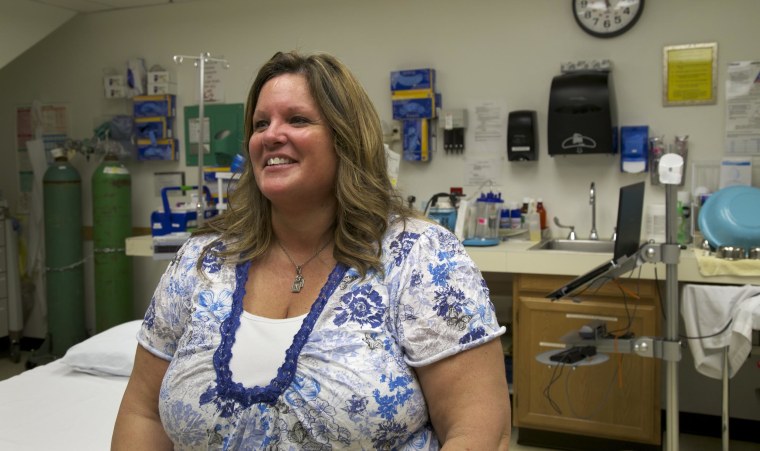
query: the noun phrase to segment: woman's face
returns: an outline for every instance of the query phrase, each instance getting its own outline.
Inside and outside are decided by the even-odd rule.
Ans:
[[[282,74],[265,83],[259,95],[258,101],[252,116],[253,133],[249,141],[249,152],[256,181],[262,193],[276,206],[286,206],[288,202],[304,206],[323,206],[334,201],[334,188],[338,162],[332,133],[310,93],[304,74]]]

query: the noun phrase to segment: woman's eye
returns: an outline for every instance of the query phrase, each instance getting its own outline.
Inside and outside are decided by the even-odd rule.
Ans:
[[[291,123],[298,124],[306,124],[311,122],[308,118],[301,116],[295,116],[291,118]]]
[[[258,120],[260,121],[254,121],[253,125],[253,129],[256,130],[261,130],[267,127],[267,122],[263,120]]]

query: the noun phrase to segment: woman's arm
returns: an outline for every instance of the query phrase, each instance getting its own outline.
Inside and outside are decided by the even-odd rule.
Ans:
[[[124,450],[172,450],[173,446],[166,434],[160,420],[158,408],[158,397],[161,384],[169,364],[170,363],[157,357],[138,345],[133,370],[119,409],[112,438],[111,449],[115,451]]]
[[[428,407],[432,424],[442,446],[442,450],[450,451],[457,450],[508,450],[511,431],[511,411],[502,350],[499,339],[494,339],[487,343],[426,366],[416,369]]]

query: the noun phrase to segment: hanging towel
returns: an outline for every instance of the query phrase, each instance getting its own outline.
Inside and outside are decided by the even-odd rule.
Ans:
[[[684,320],[687,337],[706,337],[699,339],[687,339],[693,356],[696,370],[706,376],[717,379],[722,379],[722,350],[728,345],[729,369],[729,377],[733,377],[746,360],[751,348],[752,329],[760,329],[760,286],[747,285],[739,286],[704,285],[687,284],[683,287],[681,299],[681,313]]]

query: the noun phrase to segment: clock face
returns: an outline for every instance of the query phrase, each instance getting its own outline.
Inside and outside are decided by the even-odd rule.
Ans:
[[[644,8],[644,0],[573,0],[573,11],[576,22],[586,32],[596,37],[606,38],[617,36],[629,30],[637,22]]]

